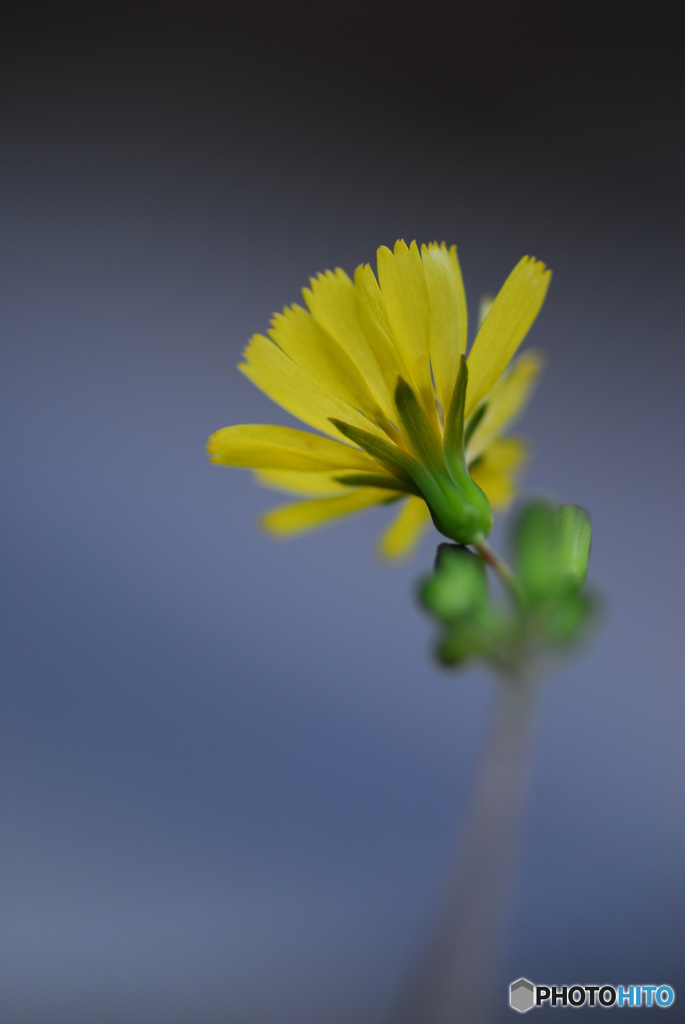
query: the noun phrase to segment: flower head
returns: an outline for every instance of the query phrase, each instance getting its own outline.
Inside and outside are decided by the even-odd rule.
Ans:
[[[275,315],[267,336],[256,334],[246,348],[240,370],[270,398],[320,433],[263,425],[240,425],[221,429],[209,439],[208,448],[212,462],[253,469],[261,483],[306,499],[271,511],[262,520],[265,529],[280,535],[297,534],[375,505],[402,501],[404,506],[381,540],[381,551],[390,558],[409,552],[431,519],[442,534],[462,544],[478,544],[492,529],[492,509],[506,506],[515,492],[515,475],[526,457],[522,440],[500,436],[522,410],[541,367],[540,357],[529,351],[509,365],[544,301],[551,274],[542,263],[525,256],[509,275],[482,323],[467,358],[467,307],[456,249],[435,243],[421,248],[398,241],[392,251],[382,246],[377,253],[377,278],[369,265],[358,266],[352,281],[341,269],[320,274],[302,291],[306,308],[294,305]]]

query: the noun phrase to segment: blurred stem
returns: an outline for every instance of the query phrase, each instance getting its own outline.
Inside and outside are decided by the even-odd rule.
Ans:
[[[482,558],[495,569],[518,602],[522,600],[523,595],[519,581],[514,572],[505,560],[499,556],[486,540],[482,541],[476,545],[476,549]]]
[[[492,729],[482,762],[465,834],[459,847],[443,901],[439,920],[414,989],[410,1010],[401,1017],[404,1024],[482,1024],[489,1019],[490,1003],[493,996],[504,1005],[506,991],[496,990],[498,955],[506,921],[510,884],[512,880],[525,801],[537,688],[527,680],[515,679],[502,685]]]

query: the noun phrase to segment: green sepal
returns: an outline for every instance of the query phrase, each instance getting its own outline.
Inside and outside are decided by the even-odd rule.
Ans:
[[[468,369],[466,358],[462,356],[458,375],[449,409],[445,421],[444,446],[444,457],[451,482],[462,495],[462,504],[461,521],[455,531],[446,534],[462,543],[469,544],[477,543],[489,533],[492,526],[492,514],[487,497],[472,479],[465,463],[464,414],[465,403],[468,381]]]
[[[454,535],[444,528],[445,521],[449,521],[450,502],[443,492],[443,489],[426,468],[411,456],[373,434],[336,419],[330,419],[334,426],[346,437],[365,451],[379,462],[402,483],[410,493],[418,493],[427,503],[437,529],[449,536]],[[449,483],[445,470],[442,475],[445,482]]]
[[[468,382],[468,370],[466,358],[462,355],[458,374],[453,394],[445,420],[444,429],[444,451],[445,461],[450,474],[455,481],[460,481],[465,469],[464,442],[464,414],[466,394]]]
[[[399,491],[413,494],[420,497],[420,492],[413,482],[402,480],[398,477],[385,474],[361,473],[345,473],[333,477],[336,481],[346,486],[355,487],[369,487]]]
[[[493,517],[487,498],[482,490],[474,483],[464,469],[464,479],[458,483],[445,473],[436,478],[429,477],[425,483],[417,479],[437,530],[444,535],[462,545],[476,545],[488,535],[492,527]]]
[[[486,496],[471,479],[462,458],[454,458],[451,465],[446,464],[441,439],[437,436],[411,387],[400,377],[396,388],[395,399],[402,430],[415,457],[411,472],[429,508],[435,526],[443,534],[461,544],[476,544],[488,534],[492,526],[492,513]],[[451,402],[450,413],[458,421],[460,405],[463,436],[463,408],[468,371],[463,360],[455,392],[461,388],[460,394]],[[459,433],[458,422],[450,428]]]
[[[437,530],[461,544],[477,544],[488,534],[492,526],[492,513],[486,496],[470,477],[464,464],[459,466],[457,480],[449,473],[444,459],[441,440],[431,426],[414,392],[401,377],[396,388],[396,402],[403,435],[407,440],[412,454],[403,451],[373,434],[336,419],[330,421],[342,434],[369,454],[405,485],[404,489],[409,493],[418,493],[425,500]]]
[[[471,487],[460,488],[446,472],[436,477],[432,476],[420,465],[416,472],[417,483],[428,506],[434,525],[440,533],[462,545],[477,544],[486,536],[492,525],[492,514],[484,494],[478,489],[479,494],[466,496],[464,490],[470,491],[478,486],[471,482]],[[475,501],[468,498],[475,497]]]
[[[486,401],[481,404],[469,418],[464,429],[464,449],[466,449],[476,429],[482,421],[488,408],[488,402]]]
[[[432,427],[423,408],[413,390],[402,377],[399,376],[395,392],[395,401],[402,431],[415,458],[435,475],[445,472],[445,462],[439,436]]]
[[[331,417],[330,422],[345,436],[355,444],[379,462],[391,473],[408,486],[414,487],[412,458],[394,446],[371,433]]]

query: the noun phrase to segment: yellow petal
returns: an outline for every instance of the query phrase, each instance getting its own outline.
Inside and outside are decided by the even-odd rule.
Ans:
[[[493,470],[502,471],[517,471],[524,465],[527,460],[529,452],[529,444],[520,437],[499,438],[492,442],[483,455],[480,464]]]
[[[516,493],[516,479],[527,458],[527,446],[522,440],[515,438],[499,438],[490,445],[481,458],[469,471],[472,478],[485,493],[493,509],[502,509],[512,501]]]
[[[398,376],[411,381],[411,375],[395,342],[388,319],[384,299],[372,268],[368,264],[358,266],[355,271],[354,278],[355,291],[360,319],[366,336],[377,360],[390,394],[394,397]]]
[[[367,394],[372,395],[387,416],[392,418],[394,411],[392,395],[361,323],[354,284],[343,270],[338,269],[333,273],[329,271],[310,280],[311,288],[303,290],[304,299],[315,321],[338,345],[357,369],[358,376],[364,381]]]
[[[328,472],[313,472],[273,469],[257,470],[254,475],[262,485],[288,493],[322,497],[343,493],[349,493],[350,489],[335,479],[335,474]]]
[[[399,513],[381,537],[378,546],[379,553],[387,559],[392,560],[402,559],[409,556],[414,550],[431,522],[431,517],[427,506],[423,499],[411,495],[403,504]]]
[[[489,293],[485,293],[481,297],[479,301],[477,325],[477,331],[479,330],[488,314],[494,302],[495,296]]]
[[[324,390],[357,408],[381,425],[386,419],[357,366],[336,341],[301,307],[294,305],[273,317],[269,336],[280,348]]]
[[[469,385],[466,400],[466,417],[470,415],[491,390],[503,372],[534,321],[544,301],[551,275],[543,263],[529,257],[524,257],[510,274],[493,303],[477,335],[468,359],[469,373]]]
[[[543,364],[543,358],[541,354],[531,350],[520,356],[494,386],[488,400],[486,413],[470,439],[467,450],[467,461],[474,459],[484,451],[493,439],[514,422],[523,411],[540,374]]]
[[[449,407],[458,373],[460,356],[466,349],[467,327],[467,307],[462,277],[455,246],[448,250],[445,244],[434,243],[428,246],[422,246],[421,252],[429,298],[430,318],[430,356],[436,390],[446,412]]]
[[[414,241],[409,248],[404,241],[400,240],[395,244],[394,253],[384,246],[377,250],[378,277],[390,325],[397,346],[409,371],[413,383],[429,418],[437,427],[437,419],[430,367],[429,326],[429,304],[426,280],[418,248]]]
[[[397,496],[386,490],[371,488],[360,488],[338,497],[330,497],[300,502],[271,510],[262,517],[261,524],[266,531],[284,536],[293,535],[318,528],[345,516],[359,512],[371,506],[385,503]]]
[[[245,362],[238,365],[239,370],[274,401],[292,414],[321,432],[339,438],[344,436],[329,422],[332,417],[373,433],[385,439],[386,435],[377,425],[348,404],[321,388],[308,373],[291,360],[278,346],[262,335],[254,335],[244,353]]]
[[[211,436],[208,443],[210,461],[225,465],[255,469],[310,470],[351,470],[374,472],[379,470],[379,465],[364,452],[345,444],[327,438],[286,427],[257,424],[247,424],[223,428]]]
[[[477,468],[471,476],[486,495],[493,511],[499,511],[507,507],[516,496],[516,484],[512,477],[506,473],[488,472],[481,468]]]

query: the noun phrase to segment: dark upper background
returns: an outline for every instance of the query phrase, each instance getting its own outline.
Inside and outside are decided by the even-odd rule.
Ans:
[[[554,267],[553,289],[530,339],[549,353],[547,376],[523,425],[537,450],[526,483],[588,506],[596,528],[591,574],[608,595],[607,618],[595,645],[551,680],[541,709],[526,844],[500,984],[522,974],[539,982],[683,983],[682,685],[683,67],[676,4],[628,3],[346,3],[14,5],[2,36],[3,399],[5,476],[2,722],[4,1023],[9,1024],[182,1023],[308,1024],[382,1021],[419,949],[466,803],[493,693],[486,674],[476,669],[452,678],[427,664],[430,628],[411,602],[412,581],[431,563],[435,534],[406,567],[385,569],[371,555],[384,515],[380,511],[285,545],[253,532],[253,518],[273,500],[241,474],[206,465],[205,436],[229,422],[289,421],[232,369],[246,340],[318,270],[340,264],[349,271],[398,237],[458,242],[472,310],[481,292],[496,289],[524,251]]]

